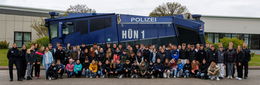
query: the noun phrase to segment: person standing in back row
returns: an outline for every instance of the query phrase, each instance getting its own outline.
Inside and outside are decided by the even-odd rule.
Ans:
[[[244,68],[244,79],[247,79],[248,75],[248,63],[251,59],[250,49],[247,48],[247,44],[245,43],[243,43],[243,45],[242,49],[245,55],[244,59],[243,60],[242,64]]]
[[[18,81],[22,81],[21,76],[20,66],[20,62],[19,55],[20,57],[20,52],[17,47],[16,43],[13,43],[12,48],[8,50],[7,59],[8,57],[8,63],[9,71],[10,81],[13,81],[13,64],[15,64],[17,71],[17,75]]]

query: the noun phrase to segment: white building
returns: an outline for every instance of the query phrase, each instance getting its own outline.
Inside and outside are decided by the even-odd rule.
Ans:
[[[205,22],[205,35],[209,41],[215,43],[219,42],[219,38],[220,39],[224,37],[235,38],[235,37],[244,40],[249,45],[251,49],[260,49],[260,18],[252,17],[239,17],[221,16],[203,16],[202,15],[201,20]]]
[[[56,11],[58,10],[37,9],[33,8],[18,7],[12,6],[0,5],[0,41],[4,41],[5,40],[11,44],[11,43],[15,42],[20,47],[24,44],[38,38],[37,33],[31,26],[31,24],[42,19],[43,18],[49,17],[49,14],[47,14],[51,11]],[[61,12],[62,11],[58,11],[59,12]]]

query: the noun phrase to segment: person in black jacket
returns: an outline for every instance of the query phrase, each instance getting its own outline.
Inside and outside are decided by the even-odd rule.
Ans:
[[[62,64],[65,64],[65,52],[62,47],[62,45],[58,45],[58,49],[56,51],[54,55],[54,59],[56,63],[58,59],[59,60],[60,60]]]
[[[225,54],[225,59],[226,67],[227,73],[226,71],[227,78],[232,79],[234,71],[235,56],[236,52],[233,48],[233,45],[231,44],[229,44],[228,48]]]
[[[30,49],[27,49],[26,55],[27,69],[27,74],[26,72],[27,76],[27,80],[32,80],[33,64],[34,66],[36,59],[35,54],[34,45],[31,45]]]
[[[126,60],[126,63],[124,65],[124,75],[127,79],[128,78],[131,76],[131,69],[132,71],[131,66],[131,65],[129,60]]]
[[[217,55],[217,51],[215,50],[215,46],[213,45],[211,46],[209,51],[207,51],[208,61],[208,62],[212,62],[212,61],[216,62],[218,56]]]
[[[8,50],[7,59],[8,57],[8,63],[9,71],[10,81],[13,81],[13,64],[15,64],[17,71],[17,75],[18,81],[22,81],[21,75],[21,71],[20,66],[21,68],[20,64],[21,64],[20,60],[19,56],[20,58],[20,52],[17,47],[16,43],[13,43],[12,48]]]
[[[197,60],[197,52],[195,50],[194,45],[191,45],[191,49],[188,51],[188,55],[189,61]]]
[[[243,51],[242,50],[241,46],[238,46],[237,49],[236,56],[236,60],[237,74],[237,80],[242,80],[243,76],[243,65],[242,64],[244,60],[243,60],[245,56]]]
[[[161,60],[162,59],[158,58],[156,63],[154,65],[154,76],[157,78],[163,78],[164,66],[161,62]]]
[[[247,48],[247,44],[245,43],[243,43],[243,48],[242,49],[245,55],[245,56],[242,63],[244,70],[244,79],[247,79],[248,75],[248,63],[251,59],[250,49]]]
[[[220,69],[220,73],[219,78],[222,79],[224,78],[225,72],[224,61],[225,63],[225,55],[224,57],[225,53],[224,49],[221,43],[219,46],[219,50],[217,52],[217,57],[216,61],[218,62],[216,62],[218,66]]]
[[[27,50],[25,45],[23,45],[21,51],[21,78],[24,79],[25,79],[26,71],[27,64],[26,59],[26,52]]]
[[[184,74],[184,78],[186,78],[190,77],[191,67],[190,61],[188,60],[187,59],[186,63],[183,68]]]
[[[209,65],[205,59],[203,59],[202,62],[202,64],[200,64],[200,78],[203,79],[204,79],[208,78],[207,73],[207,72]]]
[[[200,45],[200,48],[197,53],[197,62],[198,60],[201,64],[203,60],[208,60],[208,58],[206,54],[206,52],[203,45]]]
[[[181,61],[181,62],[185,64],[186,62],[187,57],[186,50],[186,44],[184,43],[183,42],[180,50],[179,53],[180,54],[179,58]]]

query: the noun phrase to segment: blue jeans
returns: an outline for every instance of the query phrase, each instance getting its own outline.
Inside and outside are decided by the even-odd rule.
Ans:
[[[90,70],[89,69],[85,69],[85,75],[87,78],[91,76]]]
[[[90,72],[90,76],[92,77],[96,77],[97,73],[98,72]]]
[[[44,67],[45,65],[45,69],[46,73],[45,71],[46,75],[46,80],[48,76],[47,74],[48,68],[49,68],[51,64],[45,64]]]
[[[102,76],[104,75],[102,70],[98,70],[97,74],[101,77]]]
[[[67,73],[68,77],[74,76],[73,75],[73,71],[71,72],[72,71],[67,71]]]
[[[184,73],[184,77],[189,77],[190,75],[189,70],[185,70]]]

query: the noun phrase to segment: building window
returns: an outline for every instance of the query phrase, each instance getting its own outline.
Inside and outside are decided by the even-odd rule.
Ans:
[[[30,42],[31,42],[31,32],[14,32],[14,41],[17,45],[18,47],[22,47],[22,45],[26,44]]]

